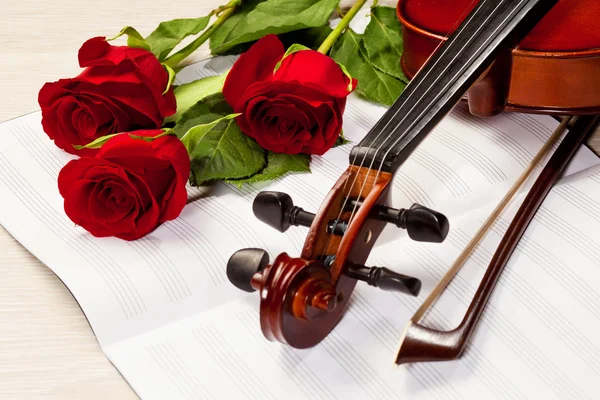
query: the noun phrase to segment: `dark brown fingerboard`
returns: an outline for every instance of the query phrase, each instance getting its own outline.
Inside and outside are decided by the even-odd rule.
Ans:
[[[475,81],[493,62],[500,51],[518,43],[552,7],[558,0],[481,0],[478,5],[456,30],[443,46],[441,46],[408,86],[401,96],[369,133],[352,151],[350,157],[351,164],[379,169],[380,165],[385,172],[393,172],[405,161],[419,144],[461,98]]]

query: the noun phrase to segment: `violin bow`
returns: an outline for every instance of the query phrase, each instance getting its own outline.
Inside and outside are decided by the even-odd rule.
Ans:
[[[396,364],[432,361],[447,361],[460,358],[480,318],[502,272],[524,233],[544,200],[586,137],[599,121],[599,115],[578,117],[575,123],[541,172],[512,221],[497,250],[460,325],[452,331],[441,331],[425,327],[419,323],[425,314],[436,301],[469,257],[471,253],[534,170],[564,132],[572,118],[566,118],[545,144],[526,170],[519,178],[461,254],[408,323],[402,337],[396,359]]]

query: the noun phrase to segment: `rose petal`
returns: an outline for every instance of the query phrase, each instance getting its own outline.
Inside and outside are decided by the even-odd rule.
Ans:
[[[126,60],[132,60],[141,57],[147,57],[151,56],[156,58],[152,53],[146,50],[138,48],[134,48],[126,46],[113,46],[103,37],[97,37],[87,40],[81,47],[78,55],[79,63],[82,68],[101,65],[117,65]]]
[[[261,39],[249,49],[246,53],[242,54],[233,66],[226,79],[223,90],[223,94],[226,100],[230,105],[234,106],[244,94],[246,88],[255,83],[268,79],[272,76],[275,67],[285,54],[285,50],[281,42],[276,35],[270,34]]]
[[[343,72],[341,68],[334,60],[327,56],[316,51],[306,50],[294,53],[284,59],[280,67],[275,74],[274,79],[276,81],[295,83],[302,86],[308,86],[319,90],[331,96],[343,98],[347,97],[350,93],[347,89],[351,82],[347,75]]]

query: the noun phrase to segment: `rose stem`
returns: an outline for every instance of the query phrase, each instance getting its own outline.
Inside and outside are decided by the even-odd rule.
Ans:
[[[346,14],[338,25],[319,47],[318,52],[327,55],[331,48],[343,33],[349,25],[350,23],[367,1],[368,0],[358,0]]]
[[[241,4],[243,0],[231,0],[227,5],[220,7],[217,11],[217,15],[220,11],[221,13],[217,20],[197,38],[195,40],[179,51],[166,59],[163,63],[171,67],[175,67],[187,57],[207,41],[218,28],[222,26],[225,22],[237,9]]]

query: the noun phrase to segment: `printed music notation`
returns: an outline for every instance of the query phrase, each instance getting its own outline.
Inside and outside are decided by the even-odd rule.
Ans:
[[[513,114],[478,121],[460,108],[447,117],[403,167],[394,183],[393,205],[404,208],[415,202],[446,212],[452,223],[450,236],[442,246],[410,243],[399,231],[388,229],[369,262],[423,279],[424,289],[418,300],[359,288],[343,321],[325,342],[313,349],[298,352],[264,340],[257,322],[255,299],[244,297],[225,280],[225,265],[230,254],[243,247],[261,247],[274,255],[284,251],[296,255],[302,246],[306,228],[294,228],[282,235],[257,222],[251,212],[252,199],[264,186],[189,188],[190,202],[180,217],[137,242],[93,238],[66,219],[56,185],[57,174],[70,157],[54,148],[41,129],[39,112],[0,124],[0,222],[35,255],[57,273],[77,298],[107,355],[142,398],[391,398],[474,398],[573,398],[592,398],[600,370],[600,341],[595,335],[600,319],[600,294],[595,287],[600,249],[600,162],[588,149],[582,149],[560,186],[555,188],[515,253],[463,359],[449,363],[394,367],[392,358],[405,323],[490,211],[558,124],[550,117]],[[288,176],[269,185],[269,189],[287,192],[306,209],[314,212],[346,166],[352,143],[357,143],[385,111],[352,95],[346,112],[345,135],[352,142],[312,161],[312,174]],[[502,217],[425,322],[448,329],[458,321],[511,217]],[[222,58],[189,66],[179,79],[218,74],[230,68],[233,58]],[[567,221],[586,221],[582,225]]]

